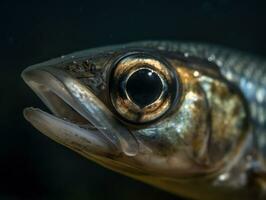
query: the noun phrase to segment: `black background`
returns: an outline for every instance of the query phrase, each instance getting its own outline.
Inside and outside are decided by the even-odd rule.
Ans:
[[[165,200],[178,198],[171,195],[105,169],[91,162],[40,134],[23,119],[22,114],[23,107],[30,106],[44,107],[30,89],[25,85],[20,77],[21,71],[27,66],[75,51],[100,46],[145,39],[195,41],[220,44],[261,55],[266,57],[266,20],[265,3],[260,3],[256,1],[231,1],[227,0],[199,1],[172,1],[168,0],[160,1],[114,1],[75,1],[6,1],[0,0],[0,127],[0,200],[33,199],[86,199],[93,200],[104,199],[129,200],[142,199]]]

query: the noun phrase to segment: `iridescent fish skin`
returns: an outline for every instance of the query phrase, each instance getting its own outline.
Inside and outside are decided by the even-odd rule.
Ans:
[[[220,47],[201,44],[155,41],[145,41],[88,50],[68,55],[29,67],[23,72],[22,76],[25,81],[45,103],[54,115],[45,112],[34,108],[26,108],[24,114],[27,120],[40,131],[49,137],[107,168],[163,189],[175,194],[199,200],[218,199],[264,199],[266,192],[266,130],[266,62],[259,58],[240,52]],[[123,91],[126,87],[119,86],[121,76],[123,80],[128,80],[127,74],[143,68],[148,69],[159,76],[164,89],[156,102],[141,109],[133,103],[127,93]]]

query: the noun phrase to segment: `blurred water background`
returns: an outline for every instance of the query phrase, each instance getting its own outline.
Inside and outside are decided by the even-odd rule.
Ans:
[[[27,66],[75,51],[99,46],[122,43],[139,40],[169,40],[196,41],[221,44],[226,46],[243,50],[266,57],[266,4],[258,1],[203,0],[199,1],[182,0],[146,1],[141,0],[129,1],[108,1],[90,0],[40,1],[0,0],[0,81],[0,185],[0,200],[15,200],[19,199],[50,200],[56,199],[73,200],[99,200],[104,199],[113,200],[134,200],[138,199],[169,200],[178,198],[169,194],[105,169],[82,157],[42,135],[23,119],[22,112],[24,107],[33,105],[37,107],[44,107],[30,89],[25,85],[20,77],[21,71]]]

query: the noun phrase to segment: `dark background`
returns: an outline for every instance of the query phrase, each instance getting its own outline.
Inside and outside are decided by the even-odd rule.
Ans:
[[[138,0],[132,1],[101,2],[97,0],[93,1],[58,1],[54,2],[42,1],[6,1],[0,0],[0,7],[0,126],[0,200],[33,199],[55,199],[76,200],[83,199],[96,200],[101,199],[132,200],[139,199],[168,200],[177,198],[171,195],[105,169],[91,162],[40,134],[23,119],[22,114],[23,107],[30,106],[44,107],[39,100],[23,82],[20,76],[21,71],[29,65],[78,50],[100,46],[145,39],[195,41],[220,44],[261,55],[266,57],[266,37],[265,4],[254,1],[231,1],[227,0],[199,1],[142,1]]]

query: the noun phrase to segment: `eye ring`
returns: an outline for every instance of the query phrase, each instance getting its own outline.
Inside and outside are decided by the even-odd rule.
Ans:
[[[112,66],[109,79],[109,94],[112,105],[120,118],[125,121],[136,124],[142,124],[151,122],[161,117],[168,112],[175,105],[180,94],[179,90],[179,80],[176,70],[165,60],[150,54],[137,52],[125,55],[117,59]]]

